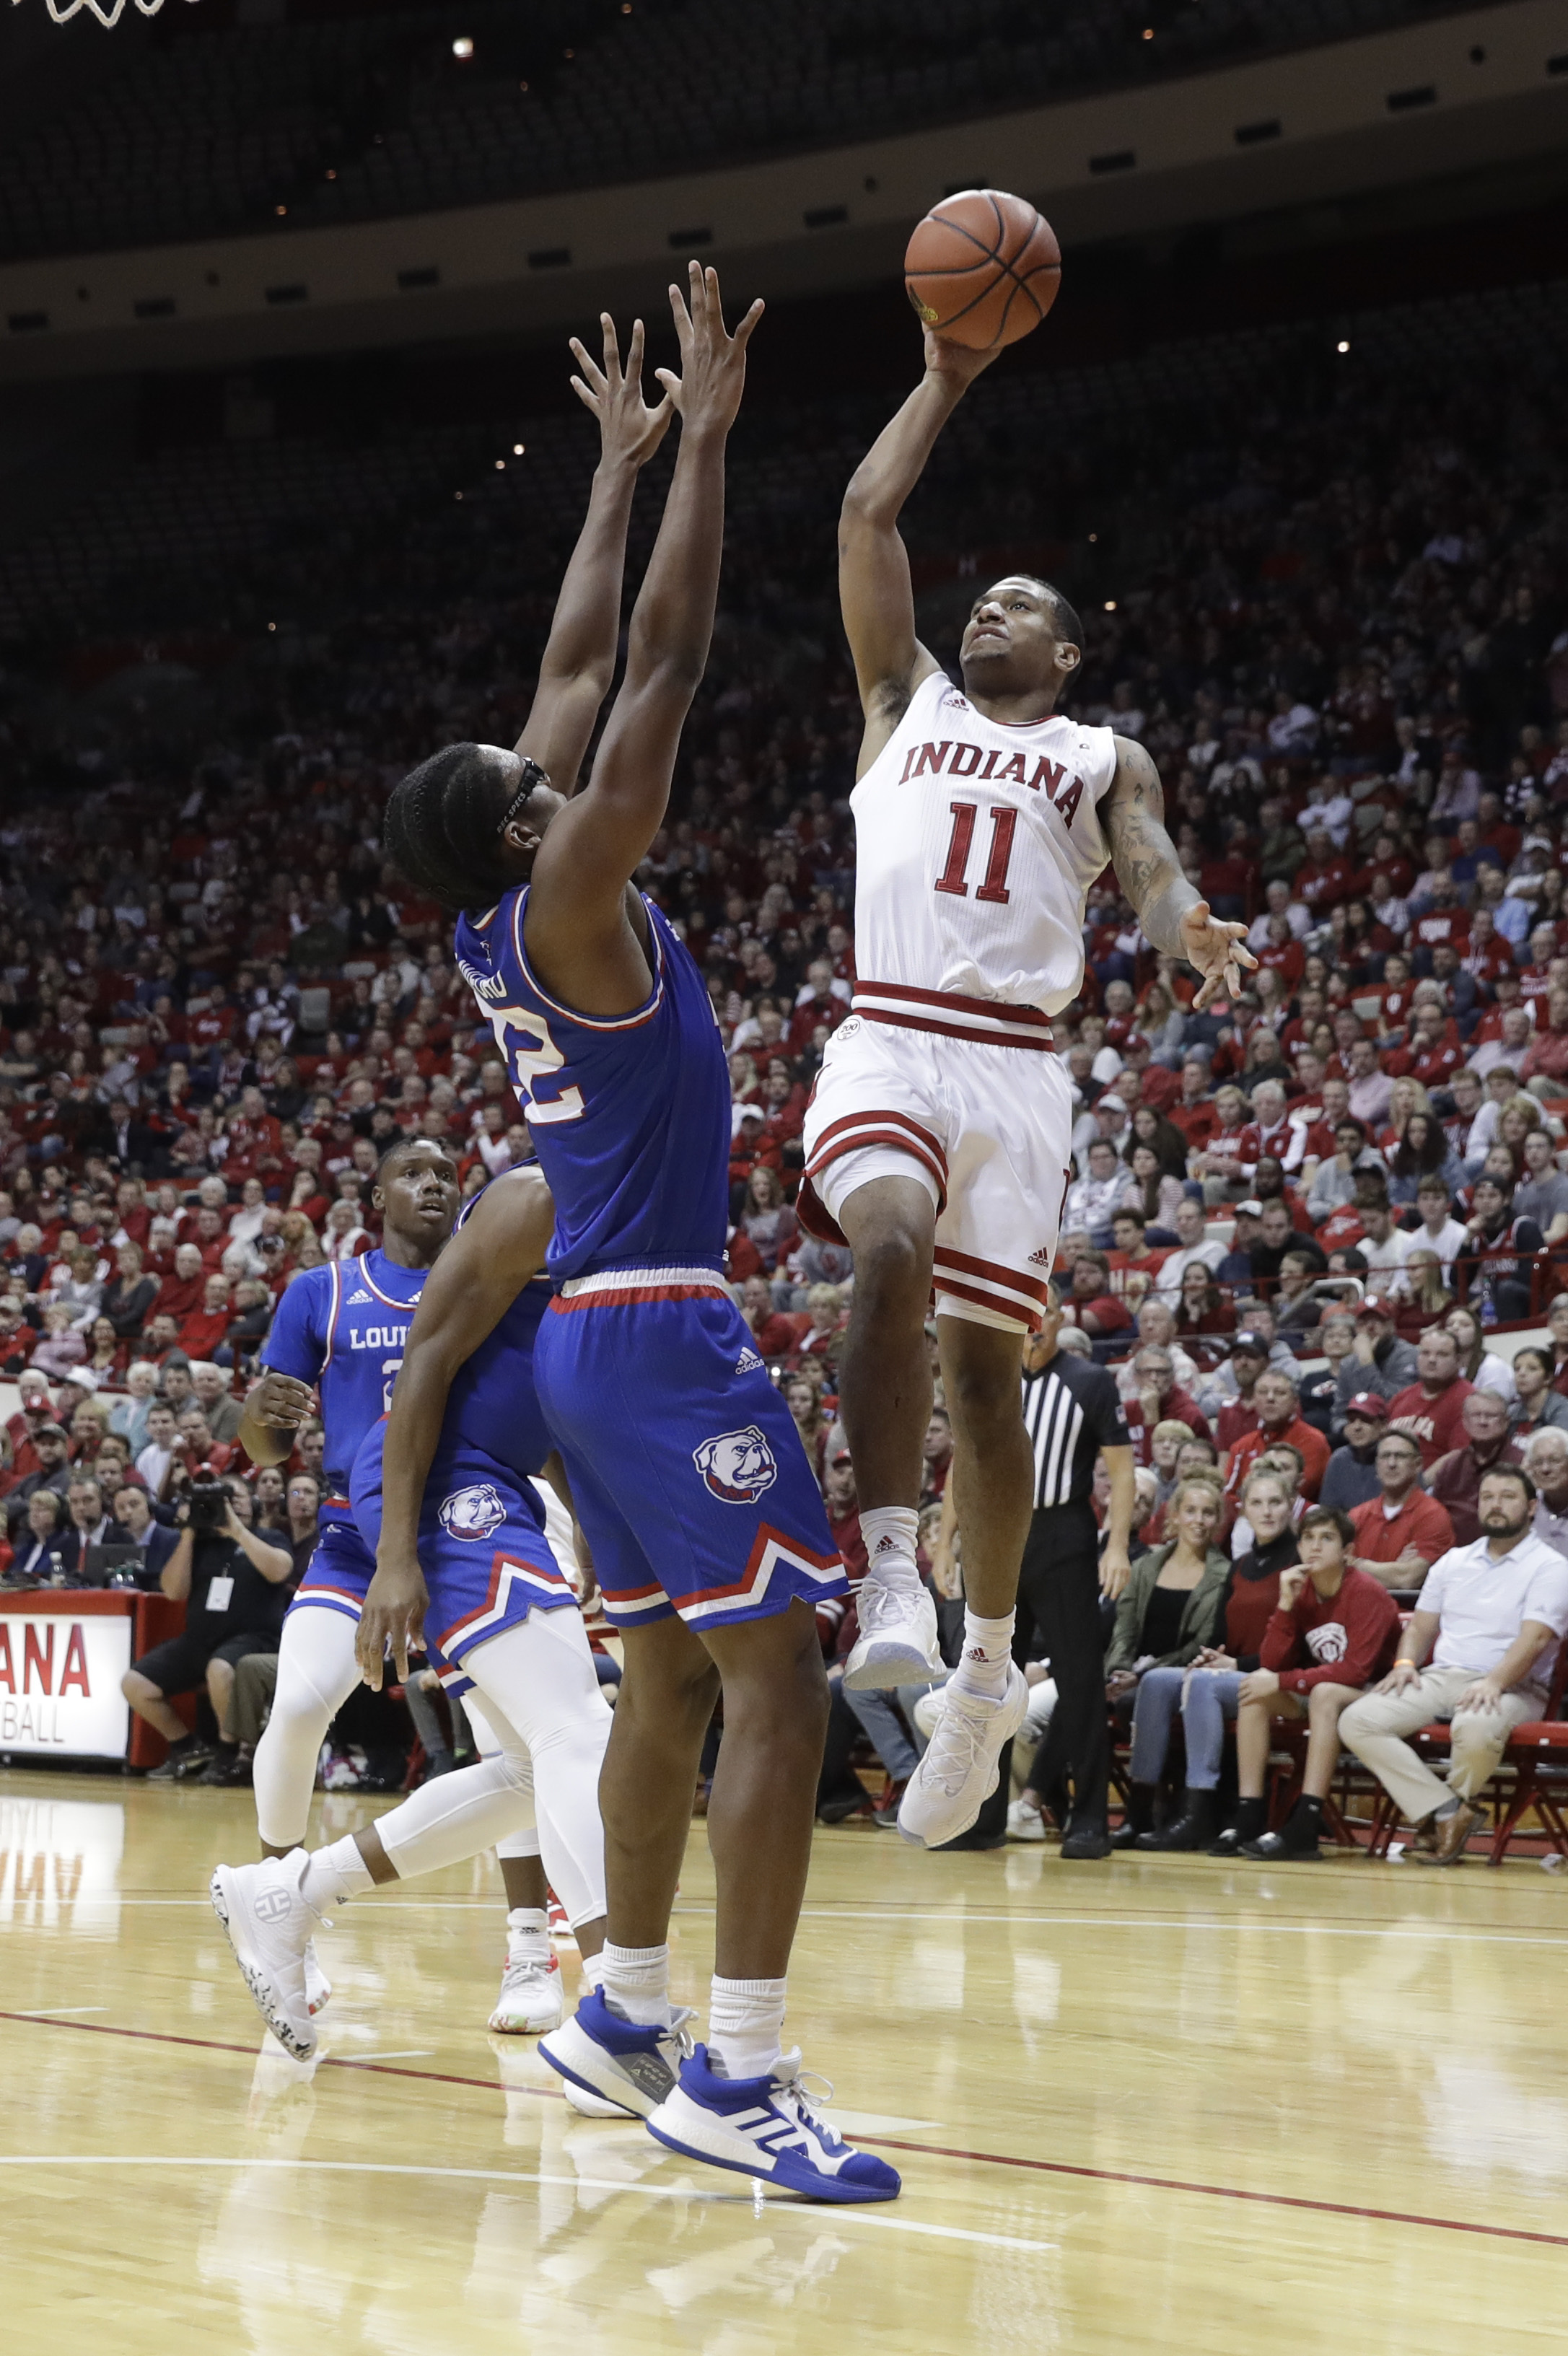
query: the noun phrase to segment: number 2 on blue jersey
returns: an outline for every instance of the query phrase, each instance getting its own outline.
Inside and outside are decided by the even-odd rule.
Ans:
[[[535,1011],[512,1005],[487,1005],[485,1011],[520,1096],[526,1098],[530,1125],[572,1122],[581,1118],[585,1109],[582,1095],[576,1086],[565,1087],[556,1098],[541,1099],[535,1093],[536,1083],[559,1072],[566,1060],[553,1040],[546,1019]]]

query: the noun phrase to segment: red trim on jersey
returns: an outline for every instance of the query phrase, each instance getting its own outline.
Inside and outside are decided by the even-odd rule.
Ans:
[[[661,1285],[601,1291],[568,1298],[557,1293],[549,1304],[552,1312],[573,1312],[593,1308],[653,1302],[727,1297],[728,1288],[721,1281],[711,1285]]]
[[[937,1262],[975,1278],[991,1280],[1027,1293],[1041,1302],[1048,1300],[1048,1279],[1036,1277],[1020,1270],[953,1249],[940,1243],[936,1244],[934,1256]]]
[[[1031,1332],[1038,1330],[1044,1312],[1019,1301],[1005,1300],[947,1276],[944,1271],[937,1270],[932,1290],[936,1292],[950,1294],[981,1307],[1012,1316],[1019,1325]]]
[[[341,1301],[341,1261],[334,1260],[329,1263],[329,1306],[327,1323],[326,1350],[317,1379],[317,1385],[331,1365],[334,1352],[336,1323]]]
[[[400,1301],[379,1287],[368,1269],[368,1254],[355,1255],[348,1264],[360,1271],[360,1280],[367,1285],[374,1298],[384,1305],[399,1310],[403,1315],[411,1315],[418,1304]],[[430,1270],[409,1270],[409,1272],[427,1279]],[[337,1267],[341,1267],[343,1263],[333,1263]]]

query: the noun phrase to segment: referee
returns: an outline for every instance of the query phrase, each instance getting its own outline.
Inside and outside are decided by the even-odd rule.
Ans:
[[[1070,1775],[1073,1804],[1059,1853],[1066,1859],[1098,1859],[1110,1855],[1107,1821],[1109,1760],[1101,1599],[1113,1603],[1130,1578],[1129,1547],[1134,1496],[1133,1451],[1116,1385],[1109,1371],[1057,1347],[1062,1320],[1060,1286],[1053,1278],[1041,1325],[1024,1345],[1023,1409],[1035,1456],[1034,1508],[1020,1575],[1015,1652],[1018,1663],[1046,1655],[1058,1690],[1057,1705],[1027,1779],[1029,1790],[1047,1798]],[[1096,1457],[1103,1451],[1112,1484],[1104,1551],[1090,1502]]]

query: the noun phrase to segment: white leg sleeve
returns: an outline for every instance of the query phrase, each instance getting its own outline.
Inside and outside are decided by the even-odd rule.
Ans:
[[[527,1768],[526,1794],[520,1792],[520,1802],[526,1796],[528,1819],[512,1834],[496,1843],[498,1858],[538,1858],[541,1852],[538,1830],[533,1813],[532,1772],[531,1760]],[[471,1690],[463,1699],[463,1708],[468,1719],[480,1757],[487,1760],[499,1755],[501,1746]]]
[[[512,1836],[528,1806],[526,1752],[508,1730],[499,1753],[475,1765],[431,1779],[394,1809],[376,1820],[376,1830],[386,1853],[401,1879],[409,1879],[463,1861]]]
[[[270,1718],[255,1751],[252,1773],[260,1838],[273,1847],[292,1847],[305,1843],[319,1751],[330,1721],[360,1679],[355,1655],[356,1622],[341,1612],[319,1605],[290,1612],[280,1641],[277,1680]]]
[[[603,1835],[597,1799],[598,1778],[611,1724],[611,1712],[600,1690],[580,1615],[571,1609],[538,1613],[468,1651],[463,1664],[479,1689],[483,1708],[504,1747],[515,1740],[531,1756],[540,1850],[549,1882],[560,1898],[573,1926],[595,1920],[606,1912]],[[461,1778],[438,1779],[448,1786]]]

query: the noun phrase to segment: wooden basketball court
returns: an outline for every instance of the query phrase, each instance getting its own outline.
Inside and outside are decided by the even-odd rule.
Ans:
[[[263,2033],[204,1896],[212,1863],[254,1854],[250,1795],[22,1772],[0,1778],[0,2061],[5,2077],[3,2345],[10,2356],[285,2356],[623,2355],[623,2351],[1014,2351],[1026,2356],[1123,2356],[1129,2350],[1386,2351],[1434,2356],[1562,2345],[1568,2262],[1568,2044],[1562,2028],[1568,1881],[1529,1861],[1444,1873],[1354,1859],[1273,1872],[1176,1858],[1063,1866],[1053,1847],[923,1857],[864,1826],[820,1835],[787,2025],[839,2090],[832,2115],[903,2169],[905,2197],[888,2207],[836,2210],[771,2199],[662,2152],[640,2128],[575,2117],[528,2041],[488,2036],[503,1927],[498,1875],[489,1860],[354,1904],[317,1945],[336,1987],[315,2072],[297,2070]],[[676,1996],[700,2001],[711,1965],[712,1869],[695,1826],[675,1926]],[[322,1800],[312,1834],[352,1830],[371,1803]]]

